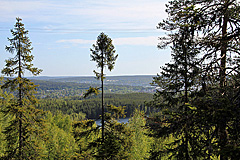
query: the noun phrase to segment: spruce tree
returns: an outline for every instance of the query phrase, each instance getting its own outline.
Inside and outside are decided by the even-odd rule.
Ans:
[[[31,54],[32,49],[30,40],[27,36],[28,32],[25,28],[21,18],[16,18],[16,23],[14,27],[11,31],[13,37],[8,39],[10,46],[6,46],[6,50],[14,55],[14,57],[6,60],[6,64],[4,69],[2,70],[2,74],[9,76],[5,81],[1,88],[8,88],[15,95],[11,102],[11,104],[4,112],[4,113],[12,116],[12,120],[10,122],[8,127],[6,127],[4,132],[6,135],[7,147],[7,151],[4,158],[9,159],[38,159],[40,152],[38,149],[36,139],[35,135],[40,135],[41,123],[41,119],[40,119],[42,112],[38,110],[33,106],[36,102],[34,95],[36,87],[31,81],[24,77],[24,72],[28,71],[34,75],[38,75],[41,71],[40,69],[33,67],[32,61],[34,57]]]
[[[192,15],[195,15],[197,11],[188,1],[181,0],[179,1],[171,1],[167,7],[168,18],[159,24],[158,28],[172,32],[165,37],[160,38],[161,42],[158,46],[161,49],[170,46],[172,51],[172,62],[165,64],[165,66],[161,67],[161,72],[156,78],[155,76],[152,84],[160,88],[154,95],[154,100],[148,104],[160,108],[162,113],[162,115],[153,121],[158,123],[150,123],[150,126],[153,130],[153,136],[162,137],[169,137],[173,136],[175,138],[166,151],[162,151],[178,159],[195,159],[203,152],[198,148],[196,148],[197,144],[196,139],[199,139],[200,134],[198,134],[196,128],[198,128],[195,120],[196,112],[194,107],[191,103],[192,96],[200,87],[198,81],[201,65],[199,60],[197,57],[199,54],[198,45],[196,41],[198,28],[197,27],[198,20]],[[155,157],[156,159],[162,157],[159,155],[160,157]],[[151,158],[155,158],[152,155]]]

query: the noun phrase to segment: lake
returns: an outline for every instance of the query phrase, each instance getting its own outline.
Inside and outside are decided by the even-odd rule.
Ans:
[[[123,123],[128,123],[129,118],[120,118],[118,121],[118,122]],[[101,126],[101,119],[95,121],[98,126]]]

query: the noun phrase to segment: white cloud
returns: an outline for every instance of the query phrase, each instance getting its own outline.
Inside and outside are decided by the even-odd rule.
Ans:
[[[113,39],[113,44],[116,45],[134,45],[151,46],[156,46],[158,43],[158,37],[152,36],[148,36],[150,37],[131,37],[121,38],[117,38]],[[70,39],[66,40],[58,40],[57,43],[64,43],[81,44],[91,44],[95,43],[96,40],[92,40],[76,39]]]
[[[35,20],[36,20],[41,17],[41,13],[45,13],[44,12],[39,12],[44,10],[42,9],[50,9],[49,4],[39,1],[35,1],[17,0],[2,0],[1,2],[0,0],[1,5],[0,6],[1,22],[10,21],[12,21],[12,19],[17,17],[26,18],[31,18],[29,19],[35,18]]]
[[[56,28],[61,28],[65,27],[70,28],[77,28],[81,27],[85,29],[97,28],[104,29],[122,28],[126,29],[131,28],[136,28],[140,29],[144,28],[155,27],[162,18],[166,17],[165,8],[165,4],[167,0],[123,0],[113,0],[115,1],[105,0],[101,1],[97,0],[83,0],[79,1],[71,0],[67,1],[61,0],[33,0],[0,0],[1,4],[0,7],[0,11],[1,17],[0,22],[3,22],[11,20],[17,16],[22,17],[25,21],[26,17],[29,21],[35,22],[48,23],[54,23]]]
[[[144,1],[140,0],[136,1],[122,0],[120,1],[103,1],[106,3],[98,3],[95,0],[95,5],[89,6],[85,8],[77,8],[75,7],[68,11],[66,14],[73,16],[84,16],[91,22],[101,24],[100,28],[101,27],[108,28],[136,28],[140,29],[147,28],[150,26],[154,28],[161,19],[166,17],[165,8],[165,3],[168,1],[161,1],[157,0]]]
[[[154,36],[150,36],[148,37],[133,37],[123,38],[119,38],[113,39],[113,43],[116,45],[137,45],[152,46],[156,46],[158,42],[158,38]]]
[[[92,44],[96,41],[95,40],[91,40],[77,39],[71,39],[67,40],[58,40],[57,43],[65,43],[80,44]]]

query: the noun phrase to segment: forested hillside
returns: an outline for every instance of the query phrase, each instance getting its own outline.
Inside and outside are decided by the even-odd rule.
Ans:
[[[48,98],[40,99],[37,108],[42,109],[46,111],[50,111],[55,114],[58,110],[65,114],[69,114],[70,115],[75,113],[79,113],[81,112],[86,114],[86,118],[93,119],[98,119],[101,114],[101,98],[100,96],[96,96],[85,99],[81,96],[68,96],[70,97],[60,98]],[[144,103],[151,100],[153,95],[152,94],[144,93],[130,93],[126,94],[106,94],[104,98],[105,98],[105,105],[123,106],[127,107],[125,109],[125,116],[130,117],[132,116],[134,111],[137,109],[143,110],[146,115],[150,114],[152,109],[148,107],[146,107]]]

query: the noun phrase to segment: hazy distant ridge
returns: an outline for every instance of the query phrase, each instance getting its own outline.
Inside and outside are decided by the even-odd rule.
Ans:
[[[104,79],[105,84],[123,85],[138,86],[146,86],[144,87],[150,86],[150,84],[152,81],[152,75],[137,75],[135,76],[107,76],[105,80]],[[65,76],[67,77],[61,76],[57,77],[45,76],[40,76],[36,77],[27,77],[30,79],[36,80],[40,80],[56,82],[70,82],[81,83],[94,84],[98,84],[100,83],[95,77],[91,76]]]

